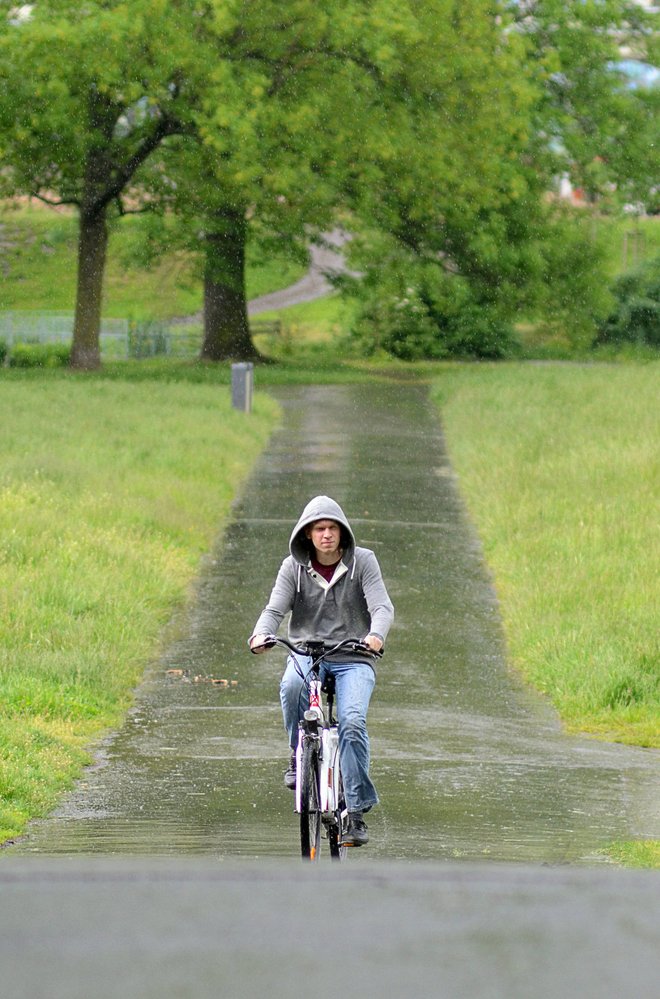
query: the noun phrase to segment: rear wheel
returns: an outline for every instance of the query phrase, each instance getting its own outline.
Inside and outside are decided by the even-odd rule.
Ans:
[[[318,860],[320,851],[321,825],[321,818],[318,781],[318,747],[314,742],[310,741],[304,744],[301,763],[300,836],[302,857],[314,861]]]

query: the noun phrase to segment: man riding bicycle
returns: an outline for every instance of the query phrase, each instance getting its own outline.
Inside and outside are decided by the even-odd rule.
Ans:
[[[339,504],[327,496],[317,496],[307,504],[292,532],[289,543],[290,554],[282,563],[268,602],[256,624],[248,645],[255,651],[262,651],[267,635],[274,635],[286,614],[291,612],[287,637],[295,645],[321,641],[331,646],[348,637],[361,638],[365,645],[377,652],[382,649],[393,619],[393,607],[385,586],[376,556],[371,550],[357,546],[352,530]],[[369,838],[363,816],[379,799],[369,775],[370,751],[366,722],[367,710],[375,682],[375,673],[368,653],[341,652],[323,660],[324,670],[334,676],[339,727],[339,750],[349,822],[343,841],[345,845],[360,846],[366,844]],[[280,685],[280,698],[292,756],[284,778],[287,788],[295,789],[298,724],[308,706],[299,659],[297,667],[290,657]]]

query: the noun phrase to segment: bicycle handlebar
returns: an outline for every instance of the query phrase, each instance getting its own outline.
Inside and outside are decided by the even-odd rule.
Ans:
[[[345,650],[358,651],[363,654],[382,658],[383,650],[376,651],[368,646],[361,640],[352,638],[345,639],[333,646],[323,642],[308,642],[299,647],[294,645],[286,639],[275,635],[267,636],[265,643],[249,648],[253,654],[257,654],[259,650],[272,648],[276,645],[281,645],[289,649],[292,653],[311,657],[319,660],[339,651]]]

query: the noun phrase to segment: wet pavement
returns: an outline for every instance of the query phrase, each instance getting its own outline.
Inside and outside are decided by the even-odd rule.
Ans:
[[[361,544],[377,552],[397,613],[370,710],[373,774],[383,803],[369,815],[370,847],[352,853],[346,866],[376,871],[382,861],[511,861],[537,864],[598,863],[598,851],[614,840],[660,838],[660,753],[563,735],[551,708],[508,670],[496,602],[477,539],[462,507],[436,415],[422,386],[393,385],[278,389],[285,421],[255,471],[222,544],[204,567],[194,608],[173,625],[173,637],[161,661],[148,672],[124,728],[103,746],[97,762],[53,816],[32,825],[28,834],[5,858],[96,855],[205,856],[219,860],[297,857],[297,832],[291,797],[281,783],[288,750],[281,724],[277,686],[284,660],[280,652],[251,657],[245,643],[286,551],[291,526],[310,496],[325,492],[340,501]]]

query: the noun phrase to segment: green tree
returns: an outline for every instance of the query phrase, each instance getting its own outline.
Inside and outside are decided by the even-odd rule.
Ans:
[[[426,152],[432,154],[411,181],[397,155],[381,165],[383,199],[374,198],[369,211],[374,231],[353,242],[354,266],[366,275],[356,290],[364,302],[356,333],[364,346],[384,345],[402,356],[444,356],[450,352],[494,355],[511,347],[511,323],[521,309],[526,316],[542,314],[577,342],[590,342],[596,320],[609,308],[602,250],[593,239],[585,217],[547,200],[558,176],[567,173],[594,197],[616,187],[620,199],[652,186],[654,143],[649,140],[657,95],[635,92],[624,86],[614,67],[624,41],[640,55],[649,37],[645,14],[631,3],[537,0],[495,6],[477,1],[460,5],[437,4],[429,8],[443,42],[444,106]]]
[[[181,221],[183,238],[204,256],[205,333],[202,357],[213,360],[254,355],[248,327],[243,268],[246,240],[257,241],[262,248],[287,246],[291,252],[304,252],[306,244],[332,222],[337,209],[361,209],[361,192],[379,181],[375,160],[386,150],[414,140],[414,133],[403,124],[424,105],[420,95],[425,69],[433,76],[437,59],[437,38],[430,44],[424,38],[424,25],[416,2],[374,2],[300,0],[283,11],[280,3],[235,3],[233,20],[207,25],[218,56],[199,129],[197,149],[170,141],[161,164],[151,164],[175,183],[165,198]],[[416,149],[402,146],[399,154],[412,174]],[[417,141],[426,141],[417,121]]]
[[[460,5],[437,0],[424,6],[418,69],[421,77],[395,123],[399,142],[372,149],[375,182],[355,192],[356,210],[364,221],[361,237],[352,243],[354,266],[367,275],[357,293],[366,295],[365,314],[359,328],[362,340],[372,325],[381,327],[376,340],[388,349],[385,327],[397,330],[395,351],[402,356],[442,356],[450,350],[462,350],[469,339],[465,327],[473,324],[480,309],[484,313],[482,347],[477,352],[497,355],[507,339],[507,318],[526,293],[530,278],[542,267],[533,239],[534,227],[539,222],[543,185],[528,155],[537,92],[526,66],[527,43],[506,19],[504,9],[485,0],[468,0]]]
[[[0,127],[6,189],[78,206],[81,218],[78,297],[72,363],[90,368],[98,363],[98,327],[108,216],[148,204],[176,177],[175,205],[187,221],[200,220],[200,243],[205,253],[206,357],[247,356],[252,350],[247,331],[242,263],[248,230],[267,239],[278,235],[295,240],[327,223],[332,209],[348,200],[358,207],[360,190],[380,178],[369,161],[374,150],[396,149],[398,141],[425,141],[419,121],[420,103],[431,93],[424,76],[436,77],[439,37],[425,7],[414,0],[296,0],[284,7],[274,0],[217,0],[213,2],[137,0],[133,4],[91,1],[86,5],[40,0],[31,19],[18,26],[4,22],[0,53],[9,99]],[[194,135],[195,151],[183,150],[176,136]],[[409,115],[417,116],[417,132],[405,126]],[[405,153],[413,174],[415,149]]]
[[[109,219],[140,207],[142,193],[132,184],[140,168],[169,135],[189,133],[193,127],[192,111],[198,98],[200,53],[197,37],[200,5],[190,0],[132,0],[131,4],[89,1],[84,4],[62,0],[39,0],[28,18],[18,22],[6,13],[0,23],[0,78],[4,97],[0,111],[0,157],[4,165],[0,183],[4,193],[29,195],[51,204],[76,206],[79,213],[78,279],[72,350],[72,366],[92,369],[100,364],[99,329]]]
[[[0,111],[0,148],[3,190],[79,207],[80,243],[73,363],[86,368],[99,364],[98,334],[108,220],[129,211],[172,208],[180,216],[188,242],[204,255],[205,358],[252,356],[245,300],[244,264],[246,239],[300,248],[343,210],[359,232],[377,231],[444,275],[460,275],[478,306],[511,312],[548,271],[541,241],[550,219],[542,198],[562,157],[585,175],[601,161],[614,165],[619,133],[609,123],[623,120],[631,98],[606,65],[616,48],[612,34],[629,8],[616,2],[498,4],[488,0],[295,0],[285,6],[274,0],[136,0],[132,2],[39,0],[31,18],[18,25],[5,17],[0,28],[0,73],[7,98]],[[609,160],[597,152],[610,135]]]

